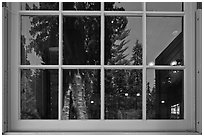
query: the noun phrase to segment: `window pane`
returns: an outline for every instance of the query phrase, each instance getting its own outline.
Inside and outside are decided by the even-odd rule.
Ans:
[[[183,58],[184,60],[183,53],[183,18],[181,17],[148,17],[147,20],[147,64],[150,65],[154,64],[159,65],[173,65],[171,66],[178,65],[183,65]]]
[[[100,17],[92,16],[78,16],[74,17],[66,16],[64,17],[63,18],[63,39],[64,37],[63,44],[64,44],[63,51],[63,64],[68,65],[96,65],[100,64]]]
[[[158,70],[148,69],[147,72],[147,90],[146,88],[147,96],[147,119],[183,119],[184,117],[184,93],[183,88],[184,81],[183,70]]]
[[[21,111],[20,118],[23,119],[58,119],[58,70],[52,70],[32,69],[24,70],[26,69],[22,70],[21,71]]]
[[[57,2],[21,2],[21,10],[58,10],[59,8],[59,3]]]
[[[183,9],[183,4],[180,2],[147,2],[147,10],[150,11],[182,11]]]
[[[63,99],[62,118],[63,120],[74,119],[100,119],[100,70],[86,70],[82,69],[84,70],[63,70]]]
[[[142,70],[122,70],[116,69],[118,70],[113,69],[115,70],[105,70],[105,119],[141,119],[142,117]]]
[[[58,17],[56,16],[21,16],[21,64],[24,65],[54,65],[58,64],[58,38],[59,34],[58,21]]]
[[[142,63],[142,17],[136,17],[116,16],[108,16],[106,17],[105,18],[105,64],[110,65],[141,65]]]
[[[105,10],[110,11],[142,11],[142,2],[105,2]]]
[[[63,9],[66,10],[90,10],[88,11],[96,10],[100,10],[100,2],[63,2]]]

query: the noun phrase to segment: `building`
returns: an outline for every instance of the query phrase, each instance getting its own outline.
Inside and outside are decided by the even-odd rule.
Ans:
[[[159,119],[183,119],[184,107],[184,96],[183,91],[184,93],[183,84],[183,71],[177,70],[155,70],[156,82],[156,118]],[[181,32],[167,47],[156,59],[155,62],[156,65],[169,65],[174,66],[179,65],[183,65],[183,32]]]

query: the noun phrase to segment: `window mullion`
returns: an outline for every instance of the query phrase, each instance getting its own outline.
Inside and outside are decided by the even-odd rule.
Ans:
[[[28,10],[30,11],[19,11],[19,14],[22,15],[28,15],[26,16],[31,15],[43,15],[48,16],[55,15],[59,15],[59,11],[50,11],[52,10],[46,11],[32,11]]]
[[[62,14],[68,16],[100,16],[101,14],[101,12],[99,11],[76,11],[78,12],[74,11],[62,11]]]
[[[146,120],[146,4],[144,1],[143,6],[143,21],[142,19],[143,28],[142,33],[143,31],[143,67],[144,65],[143,70],[143,79],[142,86],[143,84],[142,91],[142,117],[143,115],[142,119],[145,120]]]
[[[104,2],[101,2],[101,120],[104,120],[105,104],[104,97],[105,99],[105,77],[104,62],[105,57],[104,54],[104,39],[105,35],[104,37],[105,33],[104,35],[105,31],[105,25],[104,21],[105,23],[104,10]]]
[[[59,2],[59,69],[58,67],[59,73],[59,81],[58,85],[59,85],[58,89],[59,87],[58,92],[58,120],[61,120],[61,116],[62,110],[61,111],[62,105],[63,90],[62,85],[63,87],[62,81],[63,83],[62,79],[63,81],[63,74],[62,74],[63,72],[62,67],[61,67],[63,63],[63,57],[61,56],[63,56],[62,52],[63,54],[62,35],[63,37],[62,31],[63,33],[63,27],[62,20],[63,22],[62,17],[63,19],[62,14],[62,2]]]

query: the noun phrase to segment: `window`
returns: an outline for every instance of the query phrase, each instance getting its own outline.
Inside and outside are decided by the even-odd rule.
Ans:
[[[9,94],[10,105],[8,112],[9,131],[195,131],[195,82],[195,25],[194,21],[195,3],[183,3],[175,2],[171,3],[161,2],[158,3],[148,2],[56,2],[25,2],[21,3],[9,3],[10,13],[10,23],[11,27],[10,31],[11,75],[11,88]]]

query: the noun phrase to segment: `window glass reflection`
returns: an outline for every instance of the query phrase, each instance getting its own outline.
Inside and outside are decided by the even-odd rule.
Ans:
[[[59,8],[59,3],[57,2],[21,2],[21,10],[58,10]]]
[[[21,104],[20,109],[21,107],[20,114],[20,118],[23,119],[58,119],[58,70],[50,70],[34,69],[31,69],[27,70],[21,70],[21,92],[20,96]]]
[[[179,2],[147,2],[147,10],[150,11],[182,11],[183,9],[183,3]]]
[[[21,19],[21,64],[24,65],[54,65],[58,64],[58,38],[59,34],[58,21],[58,17],[56,16],[22,16]]]
[[[100,10],[100,2],[63,2],[63,10],[92,10],[90,11],[95,10]]]
[[[142,70],[118,70],[113,69],[115,70],[105,70],[105,119],[141,119],[142,117]]]
[[[141,65],[142,63],[142,18],[140,17],[136,17],[116,16],[109,16],[105,17],[105,64],[110,65]]]
[[[64,16],[63,19],[63,45],[64,43],[63,50],[63,64],[68,65],[96,65],[100,64],[100,17],[94,16],[78,16],[74,17],[72,16]]]
[[[63,101],[62,114],[62,118],[63,120],[74,119],[100,119],[100,70],[63,70]]]
[[[142,11],[142,3],[140,2],[105,2],[105,10],[110,11]]]
[[[183,18],[181,17],[147,17],[147,65],[172,65],[172,62],[176,61],[178,63],[173,65],[183,65],[183,58],[184,60],[183,53]]]
[[[147,119],[183,119],[184,117],[184,100],[183,81],[184,77],[183,74],[183,70],[156,70],[151,69],[147,70],[147,86],[146,84],[147,90],[146,88],[147,96]]]

